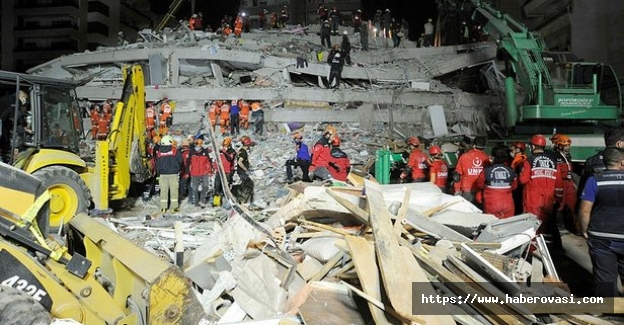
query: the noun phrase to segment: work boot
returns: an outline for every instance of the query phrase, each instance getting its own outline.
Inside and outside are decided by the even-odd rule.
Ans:
[[[160,210],[161,213],[165,213],[167,210],[168,209],[164,209],[164,208]]]
[[[181,208],[177,207],[173,209],[173,212],[176,213],[180,211],[180,209]]]

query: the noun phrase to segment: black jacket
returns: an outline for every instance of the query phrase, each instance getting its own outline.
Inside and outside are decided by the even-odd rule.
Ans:
[[[160,146],[160,147],[156,155],[156,171],[161,175],[168,175],[177,174],[181,171],[182,165],[182,156],[180,151],[170,145],[166,146]]]

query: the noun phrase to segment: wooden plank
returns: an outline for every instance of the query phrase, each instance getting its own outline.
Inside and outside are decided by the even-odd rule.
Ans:
[[[327,189],[327,193],[334,199],[354,215],[358,220],[364,224],[369,225],[369,218],[368,213],[348,200],[337,193],[332,189]]]
[[[407,187],[406,188],[402,204],[397,214],[394,225],[394,230],[395,234],[400,235],[404,229],[403,223],[402,222],[405,218],[407,214],[407,211],[409,207],[409,202],[411,194],[411,188]]]
[[[305,300],[298,308],[299,312],[303,320],[306,325],[342,325],[346,324],[361,325],[365,325],[366,323],[356,305],[348,290],[344,286],[325,282],[314,282],[306,285],[301,291],[308,294]]]
[[[451,206],[460,202],[462,201],[453,201],[451,202],[447,202],[441,205],[430,208],[424,211],[423,212],[422,214],[427,217],[430,217],[435,214]]]
[[[351,257],[354,263],[363,291],[373,299],[380,301],[382,300],[381,284],[379,274],[378,267],[375,258],[375,250],[372,242],[360,237],[348,236],[346,240],[349,249],[351,253]],[[376,324],[389,324],[390,322],[382,310],[375,306],[375,304],[369,301],[369,307],[373,318]]]
[[[453,318],[444,311],[441,305],[431,305],[432,309],[439,308],[440,312],[434,310],[433,315],[412,316],[412,290],[406,290],[406,284],[414,282],[428,283],[429,280],[407,248],[399,246],[392,224],[390,214],[385,203],[380,185],[369,181],[365,180],[366,191],[368,199],[369,217],[375,240],[376,253],[386,293],[391,304],[398,314],[407,319],[419,322],[421,317],[428,324],[454,324]],[[430,285],[418,294],[435,295],[435,289]]]
[[[324,278],[330,270],[336,266],[340,260],[344,257],[346,253],[344,251],[340,251],[337,253],[329,260],[327,262],[319,272],[311,278],[311,281],[318,281]]]

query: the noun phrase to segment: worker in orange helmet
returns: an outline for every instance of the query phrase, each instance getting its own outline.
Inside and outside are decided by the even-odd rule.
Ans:
[[[159,133],[162,137],[168,133],[169,128],[172,124],[172,116],[173,110],[171,104],[166,96],[162,101],[159,112]]]
[[[329,167],[328,169],[333,178],[340,181],[346,181],[348,177],[351,167],[350,160],[348,156],[345,152],[340,149],[341,140],[336,134],[331,141],[331,145]]]
[[[407,144],[410,151],[407,165],[405,169],[400,175],[401,183],[406,181],[411,174],[412,182],[426,182],[427,180],[429,166],[428,165],[428,157],[420,148],[421,143],[417,137],[411,136],[407,138]]]
[[[472,149],[460,156],[457,163],[454,176],[457,180],[454,184],[454,195],[460,195],[470,202],[473,203],[477,203],[475,199],[477,191],[476,184],[476,180],[482,172],[484,168],[490,166],[491,164],[489,156],[483,151],[486,145],[486,138],[478,135],[473,142]]]
[[[510,144],[510,153],[512,160],[510,167],[518,174],[524,162],[527,158],[526,153],[525,155],[526,149],[526,144],[523,142],[517,141]]]
[[[156,132],[155,132],[157,116],[157,112],[154,103],[150,101],[149,103],[148,101],[147,107],[145,112],[146,120],[146,130],[148,139],[152,139],[155,136]]]
[[[443,193],[448,193],[447,187],[448,173],[448,166],[443,158],[444,156],[442,149],[438,146],[433,145],[429,149],[429,154],[431,157],[429,173],[429,181],[440,188]]]
[[[98,129],[99,115],[100,117],[99,111],[102,109],[96,104],[92,104],[90,108],[90,112],[91,126],[92,130],[91,131],[91,136],[93,140],[97,139]]]
[[[553,209],[555,198],[555,189],[561,186],[561,180],[557,168],[557,158],[553,152],[546,150],[546,139],[542,134],[537,134],[531,137],[530,143],[532,155],[525,161],[519,177],[520,184],[524,185],[523,194],[523,200],[524,212],[534,214],[542,222],[537,232],[544,235],[545,240],[552,250],[559,250],[562,248],[561,239]]]
[[[246,130],[249,128],[250,107],[250,104],[246,101],[241,98],[239,101],[240,113],[239,111],[240,125],[241,127]]]
[[[226,103],[223,103],[220,108],[220,113],[219,120],[221,132],[222,135],[226,134],[228,130],[230,123],[230,105]]]
[[[206,107],[212,129],[214,132],[217,121],[217,116],[218,116],[220,112],[220,108],[215,104],[217,103],[213,101],[212,103],[206,103],[205,106]]]
[[[557,210],[563,213],[563,224],[569,227],[574,232],[580,229],[576,216],[575,209],[577,201],[577,185],[572,176],[572,163],[570,151],[572,142],[569,136],[562,134],[555,134],[551,139],[554,146],[553,148],[557,159],[557,168],[561,182],[555,190],[555,197],[557,205]]]

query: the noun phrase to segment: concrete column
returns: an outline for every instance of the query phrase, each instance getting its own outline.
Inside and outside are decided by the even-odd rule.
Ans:
[[[177,52],[173,52],[170,57],[169,63],[170,73],[169,72],[170,80],[170,84],[173,85],[179,85],[180,68],[179,59],[176,53]]]
[[[215,63],[211,63],[211,68],[214,76],[220,86],[224,86],[224,81],[222,71],[219,65]]]

